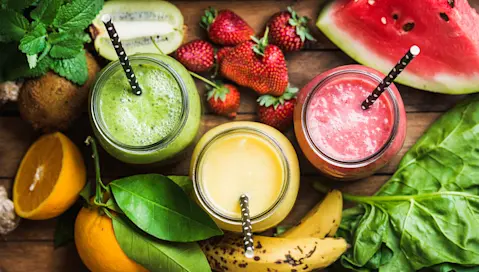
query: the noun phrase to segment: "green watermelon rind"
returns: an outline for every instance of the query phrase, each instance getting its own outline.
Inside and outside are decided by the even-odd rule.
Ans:
[[[332,16],[334,1],[330,1],[321,11],[317,21],[316,25],[332,42],[353,59],[362,64],[373,68],[380,71],[385,74],[397,63],[389,61],[386,61],[363,46],[355,39],[334,24]],[[427,80],[411,73],[405,69],[395,81],[404,85],[423,90],[439,93],[451,94],[455,95],[479,92],[479,75],[468,78],[446,75],[441,76],[442,80]]]

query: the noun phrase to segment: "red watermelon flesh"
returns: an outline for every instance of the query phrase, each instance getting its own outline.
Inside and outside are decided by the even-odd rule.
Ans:
[[[335,44],[358,62],[381,71],[386,74],[413,44],[417,44],[421,49],[421,53],[398,78],[398,82],[420,89],[436,92],[455,94],[479,92],[479,17],[475,9],[471,8],[466,0],[335,0],[323,9],[318,19],[317,25]]]

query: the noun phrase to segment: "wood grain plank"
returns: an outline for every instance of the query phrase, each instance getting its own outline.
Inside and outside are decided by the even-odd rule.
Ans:
[[[0,145],[0,177],[9,178],[13,178],[15,174],[22,157],[35,137],[30,127],[18,117],[0,117],[0,143],[9,143]],[[100,154],[103,177],[117,177],[140,173],[154,172],[155,173],[184,175],[188,174],[189,162],[194,144],[186,150],[186,152],[180,157],[178,162],[172,164],[159,167],[134,166],[119,162],[101,150]],[[404,154],[416,141],[428,127],[441,113],[409,113],[407,116],[408,120],[406,141],[398,156],[396,156],[388,166],[380,170],[379,173],[384,174],[388,174],[393,173],[400,159]],[[66,134],[79,146],[86,160],[90,176],[93,176],[92,160],[90,158],[90,150],[83,143],[87,136],[92,134],[89,122],[87,117],[83,116],[76,123]],[[197,139],[207,131],[212,128],[218,125],[229,121],[228,119],[213,115],[204,115],[202,123]],[[286,135],[292,142],[295,147],[300,159],[301,170],[303,174],[317,174],[317,172],[307,161],[303,156],[296,142],[293,130],[289,130]],[[250,114],[243,114],[238,116],[236,120],[241,121],[254,121],[257,116]]]
[[[314,26],[319,13],[320,8],[325,1],[323,0],[305,0],[301,1],[283,0],[280,1],[249,1],[246,3],[239,1],[196,1],[193,6],[190,1],[172,1],[182,12],[185,20],[185,24],[188,28],[186,40],[190,41],[198,38],[202,39],[206,38],[206,31],[199,26],[200,19],[206,9],[211,6],[219,10],[224,9],[231,9],[243,18],[255,31],[257,35],[262,35],[268,20],[275,13],[284,10],[291,5],[301,15],[310,17],[309,27],[317,41],[308,43],[306,49],[313,50],[336,49],[336,46],[331,42]]]
[[[0,242],[0,272],[25,272],[29,271],[42,272],[63,272],[67,271],[72,272],[84,272],[88,271],[83,264],[80,259],[73,244],[59,249],[54,249],[52,242]]]

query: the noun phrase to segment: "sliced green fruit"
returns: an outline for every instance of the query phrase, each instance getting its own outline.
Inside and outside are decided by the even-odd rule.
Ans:
[[[101,19],[102,15],[106,14],[110,15],[120,38],[123,46],[128,55],[132,55],[138,53],[158,53],[158,50],[151,39],[153,38],[156,43],[163,53],[168,54],[176,50],[181,44],[184,38],[184,19],[179,9],[174,5],[166,1],[108,1],[94,21],[91,30],[93,36],[95,40],[94,45],[99,54],[107,59],[112,60],[118,59],[107,32]]]

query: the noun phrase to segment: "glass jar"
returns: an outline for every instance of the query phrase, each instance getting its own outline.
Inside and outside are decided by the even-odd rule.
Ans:
[[[317,76],[300,91],[294,114],[294,123],[295,133],[302,151],[310,162],[325,175],[335,179],[348,180],[360,179],[371,175],[390,161],[399,151],[403,145],[406,133],[406,114],[401,97],[395,85],[391,84],[372,106],[366,110],[361,109],[361,103],[379,84],[385,75],[373,69],[359,65],[347,65],[327,71]]]
[[[231,122],[216,127],[206,133],[200,140],[195,148],[192,158],[190,173],[194,186],[195,198],[200,205],[215,221],[222,229],[241,233],[241,219],[239,197],[245,193],[249,198],[249,205],[253,231],[258,232],[274,227],[284,219],[294,206],[299,187],[300,174],[297,156],[293,147],[287,138],[281,133],[275,129],[263,124],[252,122]]]
[[[89,106],[90,119],[95,136],[104,149],[114,157],[124,162],[134,164],[147,164],[163,162],[172,158],[192,143],[199,129],[201,114],[201,103],[194,81],[185,68],[178,62],[171,57],[154,54],[139,54],[130,57],[130,62],[134,70],[143,93],[139,96],[133,94],[119,62],[115,61],[106,66],[100,73],[90,93]]]

